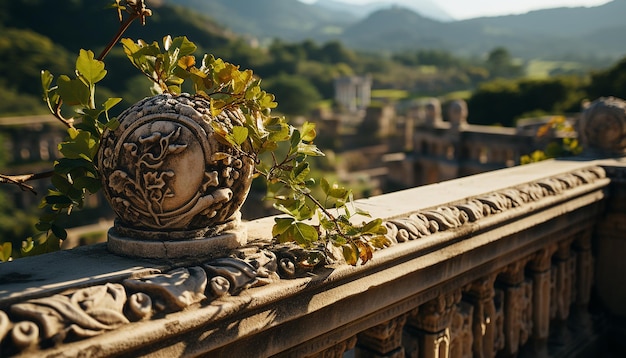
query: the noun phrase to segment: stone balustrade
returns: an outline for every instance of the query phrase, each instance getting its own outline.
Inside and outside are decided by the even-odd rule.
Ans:
[[[625,164],[619,160],[576,159],[547,161],[458,179],[358,201],[357,206],[386,221],[391,246],[375,252],[373,260],[354,267],[339,262],[308,267],[294,247],[271,245],[271,217],[248,223],[249,243],[226,258],[171,262],[127,258],[109,253],[103,244],[29,258],[0,265],[0,356],[74,357],[78,356],[339,357],[345,354],[360,357],[484,357],[530,355],[576,354],[602,336],[589,309],[592,300],[610,315],[621,305],[611,288],[625,280],[610,269],[620,265],[620,236],[624,236],[622,220]]]

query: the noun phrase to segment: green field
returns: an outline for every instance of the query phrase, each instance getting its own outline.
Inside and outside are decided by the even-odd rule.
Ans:
[[[551,76],[551,73],[558,72],[563,73],[580,72],[584,72],[586,69],[584,65],[578,62],[558,61],[532,60],[528,62],[526,69],[526,75],[531,78],[546,78]]]

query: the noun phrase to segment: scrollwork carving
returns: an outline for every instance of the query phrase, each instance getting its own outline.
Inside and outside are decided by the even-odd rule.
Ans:
[[[69,336],[75,339],[91,337],[106,331],[114,329],[129,322],[122,313],[126,297],[123,287],[118,284],[107,284],[100,286],[96,286],[78,290],[73,295],[57,295],[40,299],[35,299],[13,305],[10,310],[12,314],[36,322],[41,329],[42,338],[58,342],[64,341]]]
[[[165,274],[157,274],[138,279],[128,279],[123,282],[124,286],[134,291],[151,293],[155,297],[159,298],[159,302],[153,303],[156,305],[164,305],[171,310],[182,309],[206,299],[204,292],[207,284],[207,274],[202,268],[197,266],[195,267],[177,269]]]
[[[458,228],[468,223],[472,223],[489,216],[522,206],[549,196],[557,195],[566,190],[572,189],[578,186],[591,183],[596,180],[606,176],[604,169],[597,167],[592,167],[554,177],[488,194],[482,197],[473,198],[464,203],[440,207],[413,214],[405,218],[399,218],[386,221],[385,225],[388,230],[387,237],[394,244],[418,239],[435,233]]]

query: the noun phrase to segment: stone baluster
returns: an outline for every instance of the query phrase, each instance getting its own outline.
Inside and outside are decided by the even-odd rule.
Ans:
[[[409,317],[406,328],[409,341],[417,339],[417,345],[409,345],[405,346],[407,357],[432,358],[450,358],[451,331],[450,330],[452,317],[461,299],[461,290],[459,289],[452,292],[444,294],[420,306],[418,314]]]
[[[406,355],[402,344],[402,337],[404,325],[408,315],[402,315],[378,325],[358,334],[358,342],[355,351],[355,357],[360,358],[402,358]]]
[[[502,354],[505,356],[516,356],[520,347],[526,343],[532,331],[532,280],[525,278],[525,266],[530,258],[518,261],[506,267],[504,271],[498,276],[498,283],[502,286],[504,293],[504,306],[503,308],[504,322],[505,346]]]
[[[473,344],[473,323],[473,314],[474,306],[466,302],[462,301],[457,305],[457,309],[453,313],[451,324],[450,335],[451,340],[450,347],[450,358],[472,358],[473,356],[472,348]]]
[[[570,250],[573,239],[563,241],[558,244],[558,248],[554,256],[556,272],[556,281],[555,283],[556,295],[553,299],[556,304],[556,318],[564,322],[569,316],[572,299],[573,283],[575,264],[575,257],[571,255],[571,250]]]
[[[537,252],[531,260],[529,266],[532,275],[533,283],[533,331],[532,336],[535,343],[535,347],[538,348],[545,345],[549,336],[551,289],[551,262],[552,256],[559,246],[554,244]]]
[[[576,265],[574,293],[575,293],[574,297],[575,303],[578,308],[586,309],[589,303],[591,294],[591,289],[594,278],[594,261],[591,249],[591,234],[590,230],[586,230],[578,235],[575,239],[573,245],[576,257]]]
[[[474,306],[473,327],[473,353],[474,357],[478,357],[487,358],[494,357],[499,345],[498,342],[502,335],[502,320],[501,307],[499,311],[496,306],[496,293],[494,286],[496,275],[495,273],[471,283],[465,293],[464,298]],[[502,302],[502,294],[500,290],[498,297],[499,301]]]
[[[353,336],[348,339],[338,343],[315,354],[307,356],[306,358],[339,358],[343,357],[344,353],[354,348],[357,341],[357,336]]]

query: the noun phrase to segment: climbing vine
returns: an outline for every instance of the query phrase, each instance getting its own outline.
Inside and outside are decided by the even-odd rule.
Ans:
[[[142,0],[115,0],[112,5],[118,13],[120,28],[103,52],[97,58],[90,50],[81,50],[76,61],[75,72],[72,76],[63,75],[56,77],[47,70],[42,71],[43,98],[51,112],[68,128],[68,138],[58,147],[63,157],[54,163],[54,169],[49,175],[54,186],[44,198],[41,206],[49,209],[36,226],[40,233],[24,242],[21,252],[27,253],[37,246],[48,246],[52,251],[53,243],[66,238],[66,231],[56,222],[61,215],[71,214],[72,210],[83,206],[86,195],[95,193],[101,189],[100,173],[95,161],[103,132],[108,129],[113,130],[120,124],[116,118],[109,115],[111,108],[120,102],[122,98],[110,98],[99,104],[95,101],[96,86],[107,74],[103,60],[114,45],[120,42],[129,61],[148,78],[153,94],[168,93],[174,95],[190,92],[209,101],[211,114],[216,117],[224,111],[235,110],[241,111],[246,119],[242,126],[218,121],[210,122],[219,140],[240,153],[249,157],[255,162],[255,175],[263,177],[268,184],[268,198],[274,201],[274,207],[286,216],[276,218],[271,234],[279,243],[294,242],[310,251],[309,264],[314,265],[325,261],[327,250],[332,246],[340,248],[347,263],[354,265],[369,262],[375,250],[392,244],[385,236],[386,228],[380,219],[374,219],[354,205],[352,191],[335,183],[312,178],[308,157],[325,155],[314,143],[317,134],[314,123],[305,122],[300,128],[293,127],[284,117],[272,115],[272,110],[277,107],[274,96],[261,88],[261,80],[250,70],[242,70],[237,66],[206,53],[199,59],[194,56],[198,46],[184,36],[173,38],[165,35],[161,43],[122,38],[123,34],[133,21],[139,19],[143,24],[152,13]],[[154,182],[135,183],[139,189],[135,194],[144,196],[148,207],[158,211],[152,204],[154,195],[168,195],[157,182],[168,180],[172,173],[164,172],[143,175]],[[163,155],[185,149],[176,145],[176,133],[171,133],[167,147],[162,151]],[[315,198],[314,187],[320,187],[324,198]],[[66,117],[67,106],[74,110],[74,115]],[[148,146],[154,144],[150,137],[142,144]],[[228,153],[214,153],[213,157],[228,156]],[[357,216],[364,217],[365,221],[355,224]]]

